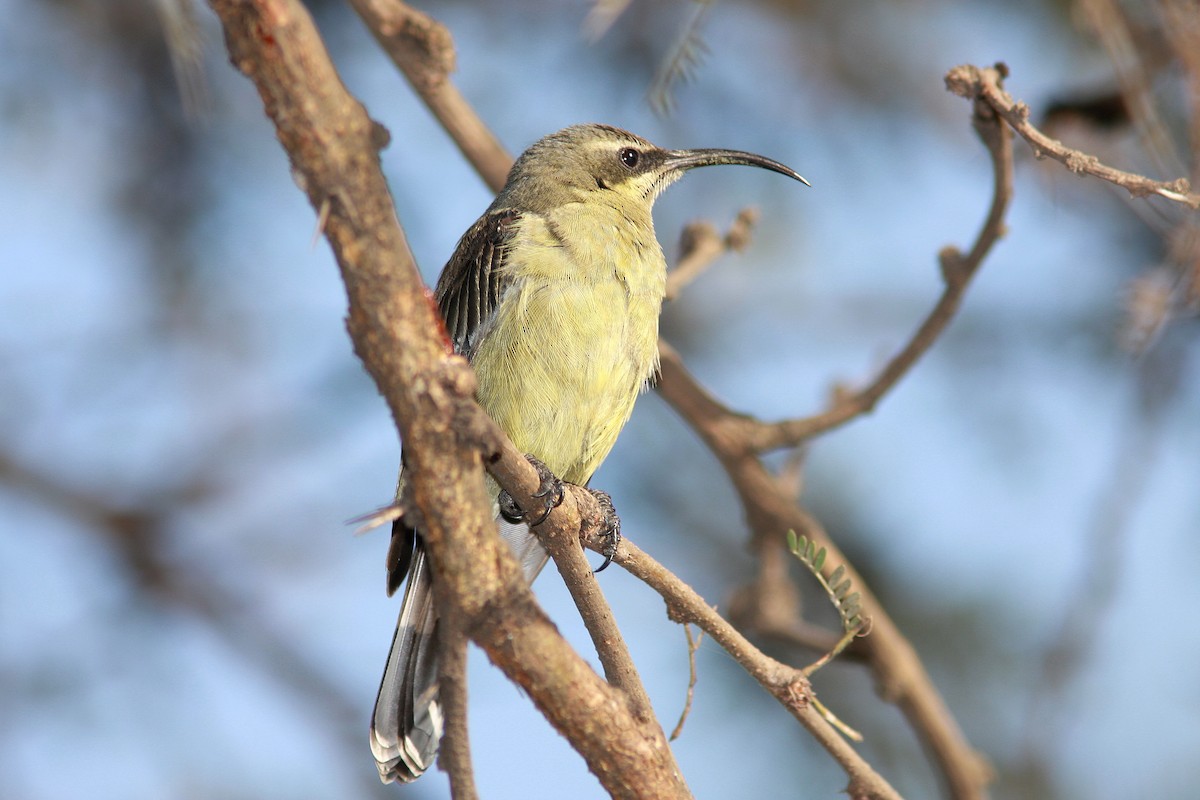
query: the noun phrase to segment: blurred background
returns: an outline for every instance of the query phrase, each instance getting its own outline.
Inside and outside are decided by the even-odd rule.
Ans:
[[[354,537],[346,520],[390,501],[399,447],[386,407],[349,348],[337,270],[250,83],[229,66],[212,12],[196,7],[201,47],[172,61],[163,33],[178,23],[167,0],[0,0],[0,632],[0,798],[447,797],[448,782],[435,770],[411,787],[380,786],[366,741],[369,716],[399,603],[384,596],[384,533]],[[949,332],[873,414],[811,446],[803,498],[855,561],[916,647],[970,741],[994,761],[996,798],[1191,797],[1200,778],[1200,536],[1200,444],[1194,214],[1070,174],[1017,142],[1018,172],[1007,237],[995,248]],[[456,37],[459,87],[511,151],[575,121],[608,121],[669,147],[729,146],[789,162],[813,182],[811,191],[759,170],[713,169],[693,173],[659,200],[655,220],[669,259],[685,222],[702,217],[723,228],[744,205],[762,210],[753,248],[719,262],[664,312],[663,331],[703,382],[730,405],[771,420],[821,410],[835,381],[863,381],[902,344],[939,294],[938,249],[972,242],[991,196],[989,160],[969,127],[970,104],[945,92],[941,76],[958,63],[1009,64],[1009,88],[1055,136],[1156,179],[1188,175],[1197,138],[1197,67],[1175,59],[1200,52],[1195,6],[1177,2],[811,2],[568,4],[423,3]],[[738,505],[716,461],[652,391],[592,484],[612,492],[626,533],[716,604],[754,573]],[[309,2],[346,84],[393,136],[382,157],[404,227],[429,282],[491,197],[344,3]],[[714,644],[702,644],[695,704],[675,753],[699,797],[837,797],[846,780],[826,754]],[[517,690],[473,653],[471,721],[477,776],[486,798],[601,797],[599,784]],[[937,797],[938,781],[901,714],[877,698],[862,666],[838,662],[815,681],[824,703],[867,736],[860,750],[908,798]],[[615,568],[601,579],[667,728],[684,706],[687,642],[650,591]],[[552,569],[535,586],[548,611],[586,655],[591,648]],[[683,64],[690,79],[663,88],[661,74]],[[602,36],[596,23],[606,10],[620,11]]]

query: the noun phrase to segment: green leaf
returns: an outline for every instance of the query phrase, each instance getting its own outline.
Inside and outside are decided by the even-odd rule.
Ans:
[[[851,592],[852,580],[846,576],[847,570],[844,565],[838,565],[826,579],[822,572],[827,560],[828,551],[803,535],[797,535],[794,530],[788,530],[787,535],[788,548],[809,570],[821,585],[839,614],[843,633],[834,649],[804,669],[805,675],[810,675],[841,652],[862,630],[866,624],[861,615],[861,593]]]

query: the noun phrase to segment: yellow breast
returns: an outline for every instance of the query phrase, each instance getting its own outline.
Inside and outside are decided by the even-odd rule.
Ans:
[[[584,485],[610,450],[631,412],[636,398],[656,366],[658,323],[665,286],[665,261],[648,220],[631,219],[617,209],[584,208],[567,205],[548,218],[528,214],[521,221],[504,264],[512,280],[488,329],[482,335],[472,363],[479,377],[478,401],[521,450],[539,457],[559,478]]]

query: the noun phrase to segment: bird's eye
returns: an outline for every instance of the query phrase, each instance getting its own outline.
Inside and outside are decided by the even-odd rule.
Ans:
[[[619,159],[626,167],[631,169],[636,167],[640,158],[640,154],[636,149],[630,148],[624,148],[619,153]]]

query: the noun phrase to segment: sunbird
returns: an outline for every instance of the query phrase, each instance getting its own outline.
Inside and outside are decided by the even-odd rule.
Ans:
[[[610,451],[656,366],[659,318],[666,288],[667,264],[653,227],[652,207],[659,194],[691,168],[728,164],[760,167],[809,183],[791,167],[757,154],[723,149],[665,150],[625,130],[601,124],[574,125],[535,142],[515,161],[502,192],[462,237],[436,284],[436,300],[455,350],[470,361],[478,378],[477,401],[520,450],[538,459],[558,478],[584,487]],[[388,561],[388,593],[392,594],[407,574],[407,585],[372,720],[371,745],[382,782],[415,780],[434,762],[444,724],[438,698],[436,617],[429,566],[420,533],[400,519],[394,521]],[[499,535],[510,545],[530,582],[543,567],[548,557],[526,522],[501,510],[499,499],[495,506]],[[500,488],[489,478],[489,492],[497,496]]]

